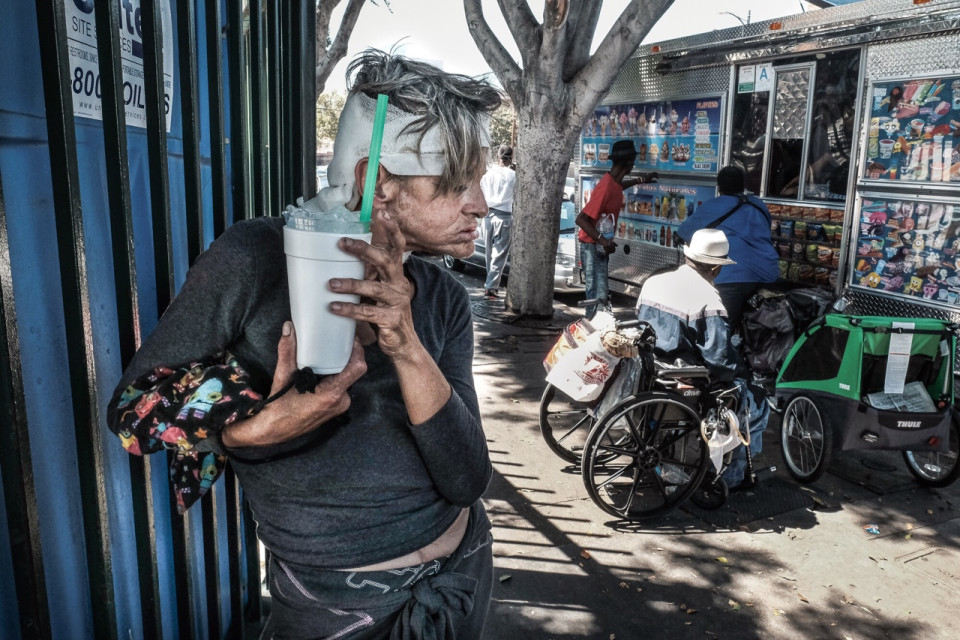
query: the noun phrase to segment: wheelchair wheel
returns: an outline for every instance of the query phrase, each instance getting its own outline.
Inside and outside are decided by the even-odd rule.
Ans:
[[[926,452],[902,451],[903,456],[908,468],[920,483],[930,487],[944,487],[953,483],[960,473],[960,426],[954,421],[951,426],[948,452]]]
[[[586,438],[594,423],[593,417],[589,414],[587,405],[572,399],[552,384],[547,384],[541,399],[539,409],[539,423],[542,436],[549,448],[562,459],[572,463],[579,463]]]
[[[785,408],[781,423],[781,452],[788,471],[796,480],[802,483],[813,482],[821,477],[829,463],[832,452],[832,433],[829,426],[824,421],[818,408],[813,400],[806,396],[799,395],[793,397]]]
[[[714,482],[705,478],[690,496],[690,500],[698,507],[705,510],[714,510],[723,506],[727,501],[729,497],[729,489],[727,483],[721,478],[717,478]]]
[[[702,480],[709,464],[708,449],[700,434],[700,417],[672,393],[652,392],[627,398],[598,420],[586,440],[581,469],[586,489],[594,503],[611,515],[630,520],[640,520],[666,515],[687,500]]]

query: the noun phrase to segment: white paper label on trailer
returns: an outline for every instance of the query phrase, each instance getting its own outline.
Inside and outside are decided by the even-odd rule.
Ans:
[[[884,386],[884,394],[903,394],[911,351],[913,337],[913,333],[893,333],[890,338],[889,351]],[[892,322],[892,328],[914,329],[916,323],[908,322]]]
[[[94,0],[73,0],[64,3],[70,70],[69,82],[73,98],[74,116],[102,120],[101,86],[96,39],[96,21],[94,13]],[[123,81],[122,94],[125,105],[125,119],[127,125],[146,128],[146,98],[144,82],[144,49],[140,0],[114,0],[119,6],[120,38],[120,61]],[[163,96],[166,132],[170,132],[174,81],[173,30],[169,0],[159,0],[162,30]]]
[[[738,93],[750,93],[754,91],[756,75],[756,65],[744,65],[739,68],[738,79]]]
[[[766,63],[757,65],[754,89],[755,92],[767,92],[773,90],[773,77],[774,75],[772,63]]]

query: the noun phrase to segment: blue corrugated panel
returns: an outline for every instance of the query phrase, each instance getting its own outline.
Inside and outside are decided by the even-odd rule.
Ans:
[[[0,0],[0,60],[0,164],[6,208],[26,404],[40,517],[46,582],[54,637],[91,637],[92,627],[73,424],[54,223],[51,183],[35,4],[16,0]],[[102,416],[121,370],[120,361],[102,130],[99,121],[77,118],[78,153],[99,409]],[[135,549],[139,543],[133,530],[127,454],[111,433],[104,453],[117,616],[120,637],[142,638]],[[142,332],[148,336],[157,319],[146,138],[143,128],[128,128],[130,179]],[[179,287],[188,271],[178,73],[175,69],[172,129],[168,138],[171,221],[175,284]],[[165,637],[175,637],[177,615],[174,588],[165,458],[156,455],[150,462],[154,484],[160,589]],[[0,637],[18,637],[17,612],[3,505],[0,500]],[[212,240],[208,122],[204,115],[202,125],[203,183],[206,245]],[[206,611],[201,564],[191,568],[196,612]],[[202,114],[207,113],[205,48],[198,47]],[[199,505],[190,516],[194,557],[201,559]],[[197,637],[206,637],[203,614],[197,617]],[[223,583],[224,613],[229,613],[228,587]],[[224,500],[222,482],[217,485],[218,503]],[[221,537],[222,557],[226,563],[225,538]],[[200,10],[198,33],[204,33]],[[170,8],[176,25],[175,6]]]

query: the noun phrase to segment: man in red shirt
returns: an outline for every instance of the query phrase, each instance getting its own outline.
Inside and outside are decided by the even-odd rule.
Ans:
[[[627,178],[638,154],[631,140],[621,140],[613,144],[610,155],[613,166],[601,179],[593,191],[589,201],[577,216],[576,222],[579,227],[580,255],[585,277],[586,299],[606,300],[608,293],[608,267],[609,255],[615,252],[617,246],[613,239],[619,214],[623,207],[623,191],[637,184],[656,181],[656,172],[641,175],[637,178]],[[586,307],[587,319],[594,317],[599,304]]]

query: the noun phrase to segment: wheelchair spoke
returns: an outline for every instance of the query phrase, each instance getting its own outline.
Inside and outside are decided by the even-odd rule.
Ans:
[[[561,444],[569,437],[581,429],[589,422],[590,418],[589,414],[586,414],[559,438],[556,440],[557,444]],[[552,416],[573,415],[583,412],[568,411],[563,412],[557,412],[551,413]]]
[[[612,482],[621,478],[625,473],[636,467],[633,464],[625,465],[625,466],[619,470],[611,474],[606,480],[602,482],[597,485],[598,488],[605,488]]]
[[[708,464],[707,448],[697,429],[690,428],[690,424],[700,424],[696,413],[676,394],[655,391],[628,398],[613,411],[600,418],[589,435],[581,467],[586,488],[592,500],[605,511],[615,516],[632,520],[650,518],[668,513],[687,500],[702,478]]]

